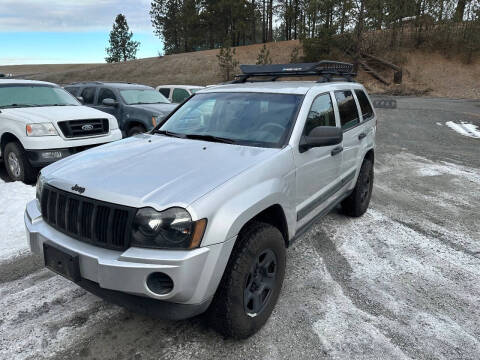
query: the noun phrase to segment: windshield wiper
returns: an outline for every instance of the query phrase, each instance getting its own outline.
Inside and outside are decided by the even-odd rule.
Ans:
[[[4,108],[17,107],[37,107],[40,105],[32,104],[8,104],[10,105],[6,105],[0,106],[0,108]]]
[[[193,134],[185,134],[185,137],[189,139],[195,139],[209,141],[223,143],[231,144],[235,144],[237,142],[234,140],[230,139],[211,135]]]
[[[134,103],[127,104],[130,105],[141,105],[158,104],[168,104],[165,102],[138,102]]]
[[[156,133],[167,136],[179,138],[185,138],[186,136],[182,134],[174,133],[176,132],[171,132],[167,130],[155,130],[153,131],[154,135]]]

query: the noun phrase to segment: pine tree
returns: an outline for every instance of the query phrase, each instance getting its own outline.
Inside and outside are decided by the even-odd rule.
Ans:
[[[110,63],[130,60],[136,58],[136,54],[140,43],[132,40],[133,34],[129,29],[126,18],[123,14],[118,14],[113,25],[112,31],[110,32],[109,41],[110,46],[106,48],[106,51],[108,56],[105,58],[106,62]]]
[[[272,60],[271,58],[269,49],[267,48],[265,44],[264,44],[259,53],[257,57],[256,65],[263,65],[272,64]]]
[[[234,57],[236,54],[236,49],[232,49],[230,45],[230,41],[231,40],[227,39],[217,55],[218,63],[223,75],[224,80],[227,81],[231,80],[233,73],[235,69],[239,64],[238,60]]]

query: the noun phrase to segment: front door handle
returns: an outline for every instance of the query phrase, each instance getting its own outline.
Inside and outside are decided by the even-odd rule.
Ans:
[[[358,135],[358,139],[361,140],[367,136],[366,133],[361,133]]]
[[[336,148],[332,149],[331,154],[331,156],[334,156],[342,152],[343,151],[343,147],[341,146],[337,146],[339,147],[334,147]]]

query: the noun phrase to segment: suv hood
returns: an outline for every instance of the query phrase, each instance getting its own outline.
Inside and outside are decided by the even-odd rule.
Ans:
[[[9,116],[9,117],[32,123],[50,122],[54,122],[68,120],[78,120],[100,118],[109,119],[113,116],[103,112],[86,106],[49,106],[47,107],[38,107],[16,108],[2,109],[2,114]]]
[[[57,162],[43,169],[42,173],[49,184],[61,189],[72,192],[72,187],[77,184],[86,189],[82,195],[96,199],[138,208],[150,206],[160,210],[173,206],[186,207],[200,197],[252,166],[277,153],[279,149],[260,148],[167,137],[159,135],[139,135],[133,137],[91,149]]]
[[[155,114],[158,113],[164,114],[166,115],[173,111],[178,105],[179,104],[164,103],[160,103],[162,104],[143,104],[129,105],[135,108],[143,109]]]

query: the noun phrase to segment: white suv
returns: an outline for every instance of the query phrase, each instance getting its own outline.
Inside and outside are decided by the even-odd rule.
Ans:
[[[112,115],[81,105],[79,101],[66,91],[57,85],[45,82],[25,80],[0,80],[0,156],[3,160],[7,171],[12,180],[17,181],[31,182],[35,180],[37,169],[90,147],[121,139],[122,135],[118,127],[117,120]]]
[[[184,101],[193,94],[205,87],[200,86],[184,85],[162,85],[156,87],[157,92],[158,91],[173,103],[178,104]]]
[[[99,296],[138,311],[175,319],[191,317],[207,310],[213,326],[225,335],[241,338],[251,335],[267,321],[279,296],[286,268],[286,248],[318,219],[340,203],[345,214],[356,218],[366,212],[372,193],[376,116],[363,86],[350,81],[330,81],[333,73],[351,79],[352,64],[329,63],[241,67],[244,72],[235,84],[213,87],[199,91],[148,134],[141,134],[98,149],[92,149],[43,169],[37,183],[37,199],[27,204],[25,222],[30,249],[44,258],[46,266]],[[273,77],[317,74],[329,80],[321,83],[309,82],[270,81]],[[267,78],[266,82],[247,82],[253,76]]]

